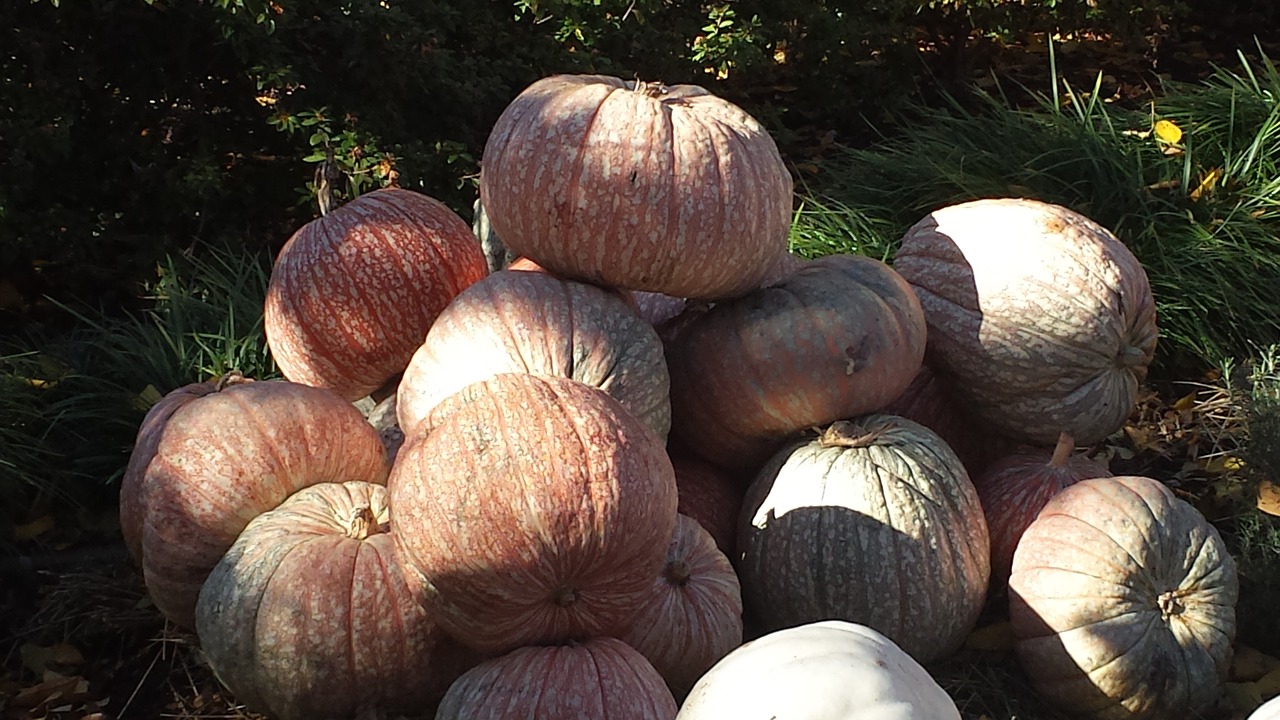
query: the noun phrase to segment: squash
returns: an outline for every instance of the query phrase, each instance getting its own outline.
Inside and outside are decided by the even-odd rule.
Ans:
[[[441,202],[423,194],[390,187],[367,193],[303,226],[288,240],[275,259],[268,286],[263,319],[268,346],[283,375],[292,381],[329,389],[348,400],[357,400],[385,385],[403,370],[437,315],[458,293],[487,274],[486,259],[466,223]]]
[[[668,451],[675,475],[678,491],[678,511],[695,521],[710,534],[718,548],[727,556],[731,558],[735,556],[737,525],[745,492],[745,481],[696,457],[688,451],[669,443]]]
[[[1258,707],[1248,716],[1247,720],[1280,720],[1280,697],[1274,697],[1269,700]]]
[[[952,379],[968,410],[988,426],[1012,438],[1034,445],[1052,446],[1064,430],[1084,446],[1099,442],[1121,427],[1133,409],[1157,341],[1154,301],[1145,271],[1129,249],[1110,232],[1084,216],[1063,207],[1032,200],[1001,198],[977,200],[936,210],[915,224],[904,236],[891,264],[916,290],[928,321],[929,360]]]
[[[653,585],[653,592],[627,630],[619,637],[647,658],[679,699],[684,697],[696,681],[720,659],[743,643],[743,634],[741,586],[730,561],[716,546],[710,534],[691,518],[679,514],[674,536],[669,547],[665,566]]]
[[[743,110],[698,86],[649,83],[599,75],[553,75],[534,82],[512,101],[494,124],[483,151],[479,194],[492,228],[512,252],[526,256],[555,273],[601,285],[656,292],[684,298],[716,299],[738,295],[758,287],[786,251],[794,188],[791,177],[769,133]]]
[[[126,532],[136,539],[145,584],[156,607],[171,621],[183,627],[193,627],[195,606],[201,585],[250,520],[275,506],[299,489],[319,483],[353,480],[385,483],[389,467],[377,432],[353,405],[330,391],[282,380],[239,383],[187,403],[174,412],[160,430],[160,438],[140,444],[134,452],[155,450],[136,482],[122,488],[122,524],[133,527]]]
[[[753,472],[796,432],[876,410],[889,403],[907,387],[921,366],[926,344],[926,327],[921,308],[909,285],[883,262],[859,255],[831,255],[806,262],[778,284],[717,304],[689,321],[668,346],[667,357],[671,383],[672,435],[697,455],[725,469]]]
[[[748,489],[739,525],[737,566],[748,613],[767,631],[827,619],[840,619],[866,625],[887,636],[918,661],[926,664],[957,651],[976,624],[984,602],[989,576],[989,543],[986,524],[975,490],[957,456],[934,432],[904,418],[875,414],[832,424],[814,439],[800,440],[780,451],[764,466]]]
[[[1026,447],[1005,456],[988,467],[984,473],[975,477],[974,482],[987,522],[991,547],[991,589],[1003,589],[1008,579],[1016,547],[1022,535],[1043,507],[1061,490],[1084,479],[1111,476],[1108,467],[1082,454],[1076,454],[1073,439],[1064,432],[1053,450]]]
[[[275,508],[254,518],[211,572],[200,593],[196,609],[196,627],[203,652],[218,678],[243,704],[282,720],[355,717],[361,713],[420,713],[435,706],[460,672],[467,654],[453,647],[406,587],[388,530],[385,486],[358,481],[317,484],[298,491]]]
[[[563,720],[672,720],[677,712],[676,702],[655,669],[637,651],[615,638],[600,637],[563,645],[518,648],[503,656],[484,662],[459,677],[449,689],[435,716],[436,720],[489,720],[499,718],[542,718]]]
[[[1009,585],[1009,607],[1019,661],[1039,693],[1060,708],[1099,720],[1192,717],[1206,710],[1219,697],[1229,666],[1235,632],[1238,585],[1236,566],[1216,530],[1197,510],[1155,479],[1133,476],[1087,479],[1064,489],[1047,504],[1024,533],[1015,553]]]
[[[392,528],[409,585],[451,636],[481,651],[501,653],[523,645],[578,640],[622,630],[647,600],[666,557],[677,515],[677,491],[671,463],[657,434],[604,391],[567,378],[508,372],[468,386],[442,403],[442,422],[429,433],[411,435],[400,451],[390,479]]]
[[[442,312],[411,359],[397,390],[397,415],[403,433],[429,432],[438,419],[430,417],[434,408],[463,387],[501,373],[518,372],[567,377],[605,390],[665,439],[670,425],[669,379],[663,347],[655,331],[615,294],[585,283],[562,280],[545,273],[507,270],[492,274],[464,291]]]
[[[959,710],[947,694],[919,663],[882,634],[868,627],[832,619],[779,630],[752,641],[731,652],[699,680],[680,709],[677,720],[723,720],[727,718],[773,718],[797,720],[960,720]]]
[[[984,425],[965,410],[965,405],[951,386],[951,382],[931,367],[926,362],[905,390],[895,399],[878,411],[887,414],[896,415],[922,424],[937,433],[959,456],[971,478],[975,479],[992,463],[1001,457],[1018,449],[1019,445]]]

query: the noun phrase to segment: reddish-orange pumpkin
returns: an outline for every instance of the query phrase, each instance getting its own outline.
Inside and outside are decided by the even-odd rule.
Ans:
[[[380,388],[403,370],[437,315],[458,293],[488,273],[482,250],[465,222],[446,206],[429,196],[402,189],[390,188],[370,192],[305,225],[290,238],[275,260],[265,302],[264,325],[269,347],[284,376],[296,382],[330,389],[349,401],[358,399]]]
[[[737,524],[746,488],[751,476],[740,479],[684,450],[673,444],[668,449],[675,474],[679,498],[678,508],[680,513],[689,517],[701,525],[713,538],[717,547],[727,556],[732,557],[736,546]]]
[[[503,656],[483,663],[459,677],[449,689],[434,720],[489,720],[497,718],[539,718],[575,720],[674,720],[678,710],[677,704],[658,673],[639,652],[615,638],[600,637],[566,645],[518,648]]]
[[[731,297],[758,287],[786,251],[792,207],[792,179],[767,131],[743,110],[695,85],[668,86],[596,75],[554,75],[535,82],[516,97],[495,123],[483,152],[480,197],[494,230],[508,247],[555,272],[601,284],[700,299]]]
[[[195,622],[202,649],[217,676],[243,704],[282,720],[344,718],[405,713],[415,715],[431,710],[462,671],[481,660],[450,642],[406,587],[389,533],[385,486],[358,481],[319,484],[297,491],[279,506],[253,519],[213,570],[200,591]]]
[[[742,597],[739,580],[728,558],[717,547],[711,536],[693,519],[680,514],[668,552],[666,566],[654,583],[653,593],[632,624],[620,637],[647,658],[664,678],[677,698],[683,698],[704,673],[743,642]]]
[[[397,390],[397,418],[406,436],[429,431],[440,420],[431,413],[441,402],[469,384],[509,371],[566,377],[603,389],[665,439],[670,425],[669,381],[663,346],[655,331],[615,294],[590,284],[559,279],[547,273],[508,271],[496,272],[462,292],[441,314],[410,361]]]
[[[671,380],[672,432],[684,446],[720,467],[755,471],[792,433],[876,410],[898,397],[920,369],[925,349],[925,319],[915,294],[901,277],[881,261],[859,255],[831,255],[807,262],[783,281],[736,299],[722,302],[690,320],[668,345],[668,363]]]
[[[1062,433],[1055,449],[1024,448],[1007,455],[990,465],[982,474],[975,476],[974,481],[987,521],[991,548],[991,587],[993,591],[1003,589],[1007,582],[1017,544],[1025,531],[1048,502],[1065,488],[1084,479],[1111,476],[1110,470],[1105,465],[1082,454],[1073,453],[1074,443],[1070,435]]]
[[[189,402],[172,413],[156,439],[143,438],[137,450],[152,455],[136,481],[122,487],[122,523],[133,528],[127,531],[136,541],[145,582],[155,605],[174,623],[191,628],[198,593],[207,576],[249,522],[303,487],[323,482],[340,482],[355,479],[384,484],[388,471],[386,456],[377,432],[353,405],[327,390],[285,381],[259,381],[232,386]]]
[[[522,645],[580,639],[621,630],[645,602],[664,561],[678,512],[674,470],[656,433],[604,391],[567,378],[509,372],[468,386],[445,401],[441,421],[431,433],[413,435],[401,450],[390,479],[392,528],[409,583],[447,631],[468,646],[501,653]]]

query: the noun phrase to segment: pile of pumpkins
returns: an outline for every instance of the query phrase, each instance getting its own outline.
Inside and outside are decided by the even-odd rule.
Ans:
[[[1030,199],[986,198],[935,210],[908,231],[891,263],[849,253],[804,260],[787,252],[793,184],[769,134],[743,110],[700,88],[561,74],[531,84],[500,116],[484,149],[479,193],[489,253],[462,219],[432,197],[396,187],[370,192],[300,228],[278,254],[263,315],[270,348],[287,381],[229,376],[172,391],[144,419],[121,492],[121,526],[155,604],[174,624],[194,629],[211,668],[239,701],[274,718],[629,718],[960,718],[955,704],[924,669],[962,646],[987,602],[1007,602],[1023,667],[1038,690],[1062,709],[1095,718],[1186,718],[1217,700],[1235,636],[1236,570],[1217,533],[1195,509],[1151,477],[1114,477],[1086,451],[1123,426],[1157,343],[1154,302],[1143,267],[1110,232],[1074,211]]]

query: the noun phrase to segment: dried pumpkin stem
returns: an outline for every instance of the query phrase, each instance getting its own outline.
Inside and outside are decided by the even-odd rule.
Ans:
[[[1175,590],[1170,590],[1160,595],[1157,600],[1157,604],[1160,610],[1163,619],[1167,620],[1176,615],[1181,615],[1186,609],[1181,600],[1179,591]]]
[[[375,515],[369,506],[358,506],[352,513],[351,517],[347,519],[346,533],[348,537],[358,540],[364,540],[379,530]]]
[[[692,571],[687,561],[683,560],[673,560],[666,565],[665,572],[665,577],[674,586],[681,587],[687,584],[691,577]]]
[[[232,370],[219,377],[216,383],[216,387],[217,391],[221,391],[230,386],[252,382],[252,378],[246,378],[240,370]]]
[[[818,440],[819,446],[824,447],[862,448],[875,444],[884,433],[884,429],[866,430],[852,421],[842,420],[837,421],[820,433]]]
[[[651,98],[657,98],[667,93],[667,87],[660,82],[650,82],[642,81],[637,79],[634,83],[634,91]]]
[[[553,600],[556,605],[563,608],[568,608],[575,604],[578,599],[577,591],[572,588],[565,587],[558,590]]]
[[[1074,449],[1074,439],[1068,432],[1061,432],[1049,463],[1051,467],[1060,469],[1065,467],[1067,461]]]

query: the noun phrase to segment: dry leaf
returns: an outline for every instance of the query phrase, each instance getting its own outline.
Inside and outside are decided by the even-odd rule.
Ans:
[[[973,631],[966,640],[965,648],[973,650],[1000,652],[1012,650],[1016,639],[1013,631],[1011,622],[1006,621],[988,625]]]
[[[1262,695],[1255,683],[1243,683],[1227,682],[1225,686],[1225,695],[1231,706],[1237,712],[1246,716],[1262,704]]]
[[[1261,697],[1268,698],[1280,695],[1280,667],[1270,671],[1265,675],[1254,683],[1258,690]]]
[[[1197,201],[1205,194],[1212,191],[1223,174],[1222,168],[1215,168],[1207,173],[1202,174],[1199,184],[1191,192],[1189,196],[1191,200]]]
[[[13,527],[13,539],[17,541],[25,541],[33,539],[51,530],[55,527],[55,521],[53,515],[44,515],[30,522]]]
[[[1275,658],[1243,644],[1238,644],[1233,655],[1230,671],[1230,679],[1234,681],[1249,682],[1258,680],[1270,672],[1280,668],[1280,659]]]
[[[1263,512],[1276,516],[1280,516],[1280,488],[1268,480],[1263,480],[1258,483],[1257,492],[1256,507]]]
[[[1153,129],[1153,133],[1160,142],[1171,145],[1177,144],[1183,138],[1183,130],[1174,122],[1163,118],[1155,123]]]

